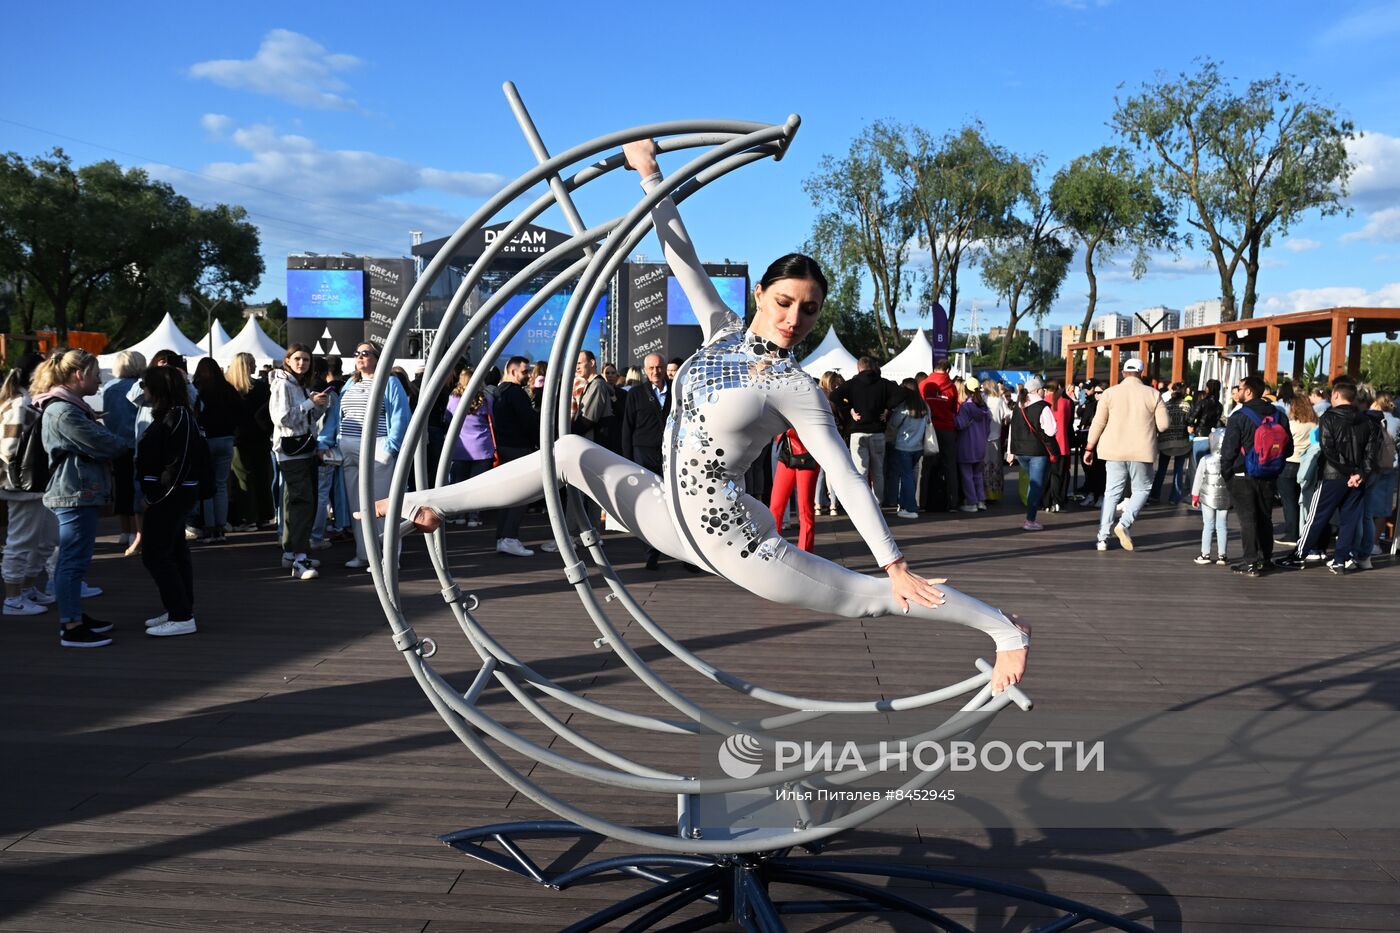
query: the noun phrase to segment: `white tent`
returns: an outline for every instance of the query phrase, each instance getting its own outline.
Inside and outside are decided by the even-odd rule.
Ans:
[[[200,341],[201,350],[206,355],[216,355],[231,339],[228,333],[222,326],[221,322],[215,319],[208,335]],[[212,353],[209,351],[212,343]]]
[[[857,359],[844,347],[832,326],[817,348],[804,360],[799,363],[800,367],[811,376],[818,378],[828,370],[835,370],[847,379],[854,377],[857,371]]]
[[[156,352],[167,349],[172,350],[192,361],[207,354],[205,350],[185,336],[175,324],[168,312],[157,326],[145,339],[123,349],[141,353],[148,363]],[[99,355],[99,367],[110,372],[115,365],[117,351]]]
[[[216,346],[214,357],[222,365],[227,365],[236,354],[242,352],[250,353],[258,365],[280,361],[284,358],[286,350],[265,334],[255,318],[249,317],[245,326],[239,334],[226,342],[221,348]]]
[[[911,378],[922,372],[926,373],[931,372],[933,360],[933,347],[922,329],[917,329],[908,346],[891,360],[881,367],[881,376],[897,383],[906,378]]]

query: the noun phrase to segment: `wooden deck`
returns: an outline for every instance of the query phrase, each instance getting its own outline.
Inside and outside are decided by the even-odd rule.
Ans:
[[[438,720],[392,647],[367,574],[342,569],[348,546],[328,550],[322,579],[298,584],[277,571],[271,535],[235,535],[230,546],[197,552],[200,634],[162,641],[141,637],[141,619],[157,611],[153,588],[138,562],[119,557],[111,536],[103,538],[90,580],[108,589],[90,610],[119,622],[117,645],[93,652],[58,649],[51,619],[5,618],[0,626],[3,796],[0,803],[0,928],[11,930],[207,929],[416,931],[557,929],[616,898],[626,885],[550,891],[462,856],[435,841],[440,833],[488,822],[551,817],[495,779]],[[1093,551],[1094,512],[1047,515],[1045,532],[1028,536],[1008,507],[977,515],[937,516],[897,525],[895,533],[915,563],[1036,622],[1036,643],[1027,685],[1042,710],[1400,708],[1400,569],[1378,560],[1375,571],[1341,579],[1316,571],[1256,581],[1194,564],[1200,519],[1183,511],[1149,510],[1138,524],[1136,553]],[[841,839],[832,852],[905,859],[1051,890],[1132,916],[1163,931],[1400,930],[1400,834],[1385,829],[1304,831],[1253,829],[1186,833],[1116,830],[934,832],[913,826],[906,832],[864,832]],[[766,606],[720,580],[684,574],[672,565],[649,575],[636,542],[609,535],[609,552],[652,615],[706,658],[772,686],[797,689],[821,673],[841,678],[828,693],[846,697],[896,695],[962,676],[984,643],[961,631],[894,620],[847,621]],[[549,554],[522,560],[494,555],[489,534],[454,529],[450,544],[462,584],[482,599],[481,618],[514,650],[568,685],[619,704],[655,708],[638,684],[604,651]],[[437,669],[466,684],[475,659],[450,621],[416,540],[404,553],[406,603],[420,633],[438,637]],[[582,800],[643,824],[663,827],[675,814],[671,804],[593,788]],[[947,912],[977,930],[1024,930],[1034,915],[1004,912],[991,901],[957,896]],[[844,519],[821,518],[818,549],[863,569],[870,561]],[[890,928],[884,918],[794,918],[793,929]],[[658,666],[702,701],[718,695],[668,658]],[[509,723],[525,718],[497,689],[482,704]],[[633,625],[628,636],[654,660],[662,656]],[[542,539],[538,517],[526,540]]]

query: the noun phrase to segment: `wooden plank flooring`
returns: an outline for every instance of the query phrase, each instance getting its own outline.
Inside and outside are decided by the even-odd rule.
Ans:
[[[119,623],[116,646],[85,652],[58,649],[51,619],[5,618],[0,629],[0,929],[45,931],[166,929],[432,931],[555,930],[638,887],[589,885],[558,893],[475,862],[436,842],[437,834],[477,824],[552,816],[499,781],[464,748],[432,710],[391,645],[367,574],[343,569],[347,546],[327,551],[321,580],[295,583],[278,571],[271,535],[234,535],[230,546],[196,552],[200,634],[163,641],[141,637],[141,620],[159,610],[146,572],[104,536],[89,579],[108,590],[89,610]],[[1009,506],[978,515],[936,516],[896,524],[895,534],[915,564],[1036,623],[1029,688],[1042,711],[1347,709],[1394,712],[1400,701],[1400,569],[1378,559],[1375,571],[1339,580],[1319,570],[1252,581],[1194,563],[1200,519],[1183,511],[1149,509],[1136,530],[1137,552],[1093,551],[1096,512],[1045,515],[1046,532],[1027,536]],[[1158,929],[1215,932],[1400,930],[1400,833],[1376,829],[1074,830],[864,830],[836,840],[831,853],[912,861],[1051,890],[1127,914]],[[659,575],[643,571],[638,543],[610,534],[607,548],[635,597],[676,637],[715,664],[778,689],[848,699],[898,696],[964,677],[986,642],[955,627],[895,620],[842,620],[765,605],[722,581],[665,566]],[[495,556],[488,534],[453,529],[448,546],[462,586],[482,598],[481,620],[515,653],[567,687],[628,710],[666,712],[610,652],[593,648],[594,630],[548,554],[525,560]],[[434,667],[457,686],[469,683],[477,662],[442,603],[418,540],[404,552],[404,603],[419,633],[439,640]],[[1046,913],[898,881],[900,893],[932,904],[976,930],[1022,930]],[[612,603],[609,613],[638,652],[696,701],[734,709],[733,698],[670,658]],[[666,830],[674,802],[592,786],[570,796],[632,823]],[[818,551],[865,571],[871,559],[844,519],[820,518]],[[498,688],[483,695],[482,709],[542,744],[557,741]],[[792,929],[920,929],[873,915],[848,918],[792,918]],[[669,746],[624,730],[585,726],[588,735],[640,756]],[[567,843],[545,843],[541,851],[573,859]],[[531,517],[529,539],[544,537],[539,519]],[[604,842],[598,853],[621,854],[627,848]],[[559,788],[544,768],[531,776]]]

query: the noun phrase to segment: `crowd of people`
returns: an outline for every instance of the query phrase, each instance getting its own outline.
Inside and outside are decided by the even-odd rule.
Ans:
[[[473,370],[461,362],[437,399],[419,400],[420,384],[401,369],[381,372],[378,349],[366,342],[356,347],[352,373],[294,343],[279,364],[259,370],[249,354],[238,354],[224,370],[205,357],[190,375],[178,353],[119,353],[111,380],[100,386],[97,359],[81,349],[27,356],[9,371],[0,390],[0,494],[9,512],[3,562],[6,615],[40,615],[56,605],[62,647],[110,645],[112,625],[85,612],[82,601],[102,592],[84,581],[102,512],[109,507],[120,524],[119,546],[142,557],[164,609],[146,622],[146,634],[159,637],[196,633],[190,545],[219,546],[230,533],[277,529],[283,568],[299,581],[318,578],[321,552],[337,541],[354,542],[350,570],[369,566],[359,512],[362,438],[373,432],[373,500],[385,497],[413,408],[429,404],[429,463],[450,447],[448,482],[460,482],[538,451],[546,364],[516,356],[487,371],[470,399]],[[952,376],[946,360],[900,384],[883,378],[876,360],[863,358],[853,379],[825,372],[819,384],[855,468],[881,504],[902,521],[942,512],[980,513],[1005,495],[1009,467],[1015,465],[1026,533],[1044,529],[1039,517],[1078,505],[1100,511],[1095,547],[1134,550],[1133,528],[1150,501],[1199,509],[1202,525],[1198,564],[1228,565],[1249,576],[1324,563],[1335,574],[1371,568],[1371,557],[1393,534],[1400,419],[1392,395],[1341,377],[1305,396],[1285,382],[1276,393],[1253,375],[1228,388],[1229,402],[1215,380],[1199,391],[1145,382],[1142,361],[1128,360],[1113,387],[1091,380],[1070,387],[1033,377],[1017,387]],[[652,354],[624,373],[583,350],[575,363],[570,431],[660,475],[678,361]],[[840,515],[842,506],[824,470],[794,427],[772,438],[771,456],[758,458],[745,478],[749,493],[768,503],[779,529],[795,515],[797,547],[815,551],[817,515]],[[491,515],[497,553],[526,559],[536,552],[521,541],[524,504]],[[368,401],[381,378],[385,393],[375,425],[365,425]],[[478,529],[486,517],[471,511],[455,521]],[[663,554],[649,547],[646,568],[657,571]],[[1239,545],[1230,546],[1232,512]]]

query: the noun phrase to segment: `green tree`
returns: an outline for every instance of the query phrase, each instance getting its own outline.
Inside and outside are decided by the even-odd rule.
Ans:
[[[1392,341],[1365,343],[1361,355],[1361,371],[1364,379],[1378,386],[1393,389],[1400,387],[1400,343]]]
[[[1128,249],[1133,250],[1131,270],[1136,279],[1146,272],[1148,250],[1175,245],[1174,221],[1165,203],[1156,192],[1151,173],[1135,166],[1131,153],[1120,147],[1106,146],[1075,159],[1056,174],[1049,193],[1053,211],[1084,250],[1084,271],[1088,282],[1087,303],[1079,331],[1079,341],[1087,340],[1097,301],[1096,262]]]
[[[1251,318],[1255,311],[1260,252],[1310,209],[1326,216],[1342,212],[1352,166],[1345,145],[1355,137],[1354,125],[1334,108],[1316,100],[1309,86],[1278,74],[1249,83],[1242,91],[1234,89],[1213,60],[1200,60],[1196,73],[1145,83],[1137,95],[1117,100],[1112,125],[1123,138],[1153,157],[1156,178],[1172,201],[1187,206],[1188,244],[1197,236],[1211,255],[1219,276],[1224,319]],[[1237,303],[1234,279],[1242,265],[1246,276],[1242,303]]]
[[[1019,322],[1029,314],[1038,324],[1057,298],[1073,255],[1073,247],[1059,236],[1061,228],[1054,216],[1049,199],[1032,184],[1025,195],[1025,217],[1013,217],[1006,231],[991,241],[982,260],[981,271],[983,280],[1008,307],[1009,317],[1006,334],[1002,341],[997,366],[1001,368],[1007,365]]]
[[[988,141],[981,123],[972,123],[937,139],[921,128],[878,123],[873,134],[883,156],[902,188],[916,222],[922,248],[928,249],[930,262],[923,304],[926,308],[946,297],[950,329],[956,320],[959,271],[964,262],[976,263],[978,243],[1002,233],[1010,223],[1012,210],[1030,185],[1032,166],[1005,149]]]
[[[868,128],[853,141],[845,158],[823,157],[816,173],[805,180],[803,185],[818,213],[810,240],[812,251],[837,260],[848,270],[858,260],[871,284],[871,310],[881,351],[887,356],[900,340],[896,313],[912,290],[905,270],[914,229],[907,202],[900,194],[890,192],[885,177],[885,166],[875,142],[875,128]]]
[[[73,326],[103,330],[116,342],[122,342],[152,327],[167,310],[176,310],[179,296],[193,292],[237,300],[256,286],[263,270],[256,231],[239,207],[200,208],[139,169],[124,170],[110,160],[76,168],[64,151],[58,149],[27,162],[13,152],[0,158],[0,271],[16,281],[17,311],[25,331],[48,319],[62,344]]]

